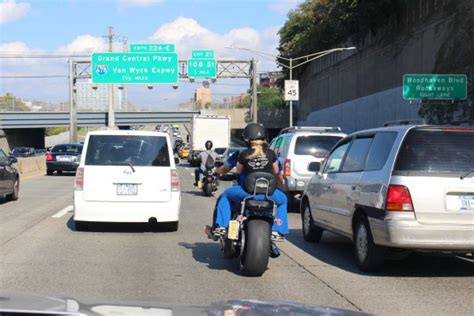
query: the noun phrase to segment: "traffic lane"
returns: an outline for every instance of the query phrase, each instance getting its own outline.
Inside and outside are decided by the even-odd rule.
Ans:
[[[284,300],[357,310],[358,308],[321,281],[314,277],[293,260],[284,254],[278,259],[270,261],[269,270],[260,278],[248,278],[240,275],[237,260],[226,260],[222,258],[218,243],[209,240],[203,232],[205,225],[210,223],[215,199],[203,195],[193,185],[193,169],[179,167],[182,193],[182,202],[179,232],[152,232],[148,229],[122,230],[115,225],[97,225],[92,232],[76,232],[69,212],[60,218],[49,217],[0,248],[0,282],[3,289],[23,291],[45,295],[66,296],[90,303],[106,300],[118,302],[131,301],[141,301],[184,304],[205,304],[218,301],[241,298],[268,300]]]
[[[43,220],[54,213],[71,204],[72,204],[72,191],[74,180],[74,173],[65,173],[61,175],[45,176],[40,176],[20,181],[20,188],[19,199],[15,201],[0,200],[0,245]]]
[[[320,244],[306,242],[303,238],[301,230],[301,218],[299,214],[289,214],[290,230],[288,240],[297,250],[291,249],[287,253],[293,257],[306,269],[325,282],[331,285],[335,290],[368,313],[381,314],[433,314],[468,315],[474,310],[474,300],[472,294],[474,290],[474,262],[457,257],[425,254],[414,254],[403,260],[387,260],[380,272],[369,274],[364,273],[357,269],[351,241],[324,231]],[[282,249],[286,250],[285,244]]]

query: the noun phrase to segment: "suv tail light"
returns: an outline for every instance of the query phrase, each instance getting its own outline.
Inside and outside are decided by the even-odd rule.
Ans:
[[[78,168],[76,172],[75,183],[75,190],[83,190],[84,180],[84,168],[80,167],[82,168]]]
[[[49,161],[53,161],[54,160],[54,156],[50,153],[48,152],[46,156],[46,160]]]
[[[284,168],[283,172],[284,176],[291,176],[291,161],[290,159],[286,159],[284,164]]]
[[[179,180],[178,175],[176,170],[171,170],[171,191],[179,191]]]
[[[387,193],[386,204],[386,210],[391,211],[414,211],[414,209],[411,197],[409,190],[406,186],[400,185],[389,185]]]

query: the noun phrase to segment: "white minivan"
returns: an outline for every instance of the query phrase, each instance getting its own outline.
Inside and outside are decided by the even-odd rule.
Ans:
[[[79,166],[76,174],[74,196],[74,219],[77,230],[86,230],[89,222],[150,222],[167,223],[170,230],[178,230],[178,225],[181,199],[180,186],[170,139],[168,134],[152,131],[113,130],[91,131],[86,138]]]

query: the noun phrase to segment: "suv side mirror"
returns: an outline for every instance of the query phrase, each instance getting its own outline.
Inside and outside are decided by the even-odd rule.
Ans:
[[[10,156],[9,155],[8,160],[10,164],[17,163],[18,161],[16,157]]]
[[[308,164],[308,171],[315,172],[320,172],[321,167],[321,163],[319,162],[312,162]]]

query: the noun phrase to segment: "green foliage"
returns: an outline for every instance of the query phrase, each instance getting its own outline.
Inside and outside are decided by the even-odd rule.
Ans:
[[[14,98],[16,97],[9,95],[5,95],[7,96],[0,96],[0,112],[3,111],[27,111],[29,110],[24,103],[20,99]]]
[[[468,2],[454,1],[451,9],[455,14],[449,28],[447,39],[440,48],[436,57],[435,67],[433,73],[443,74],[450,73],[467,74],[468,78],[468,96],[466,101],[423,101],[419,113],[423,117],[431,124],[442,124],[454,120],[474,120],[474,59],[474,30],[472,26],[474,23],[474,8],[468,4]]]
[[[274,87],[269,87],[258,85],[257,88],[258,93],[257,98],[258,108],[281,108],[286,106],[284,99],[282,90],[278,88]],[[237,104],[237,108],[249,108],[251,103],[251,97],[252,96],[248,95],[243,98],[239,104]]]
[[[46,128],[45,134],[46,136],[50,136],[57,135],[66,131],[67,131],[67,128],[63,127],[49,127],[51,128]]]
[[[258,86],[258,91],[260,92],[257,97],[258,108],[281,108],[286,106],[284,99],[282,90],[278,88],[273,88],[262,86]]]
[[[373,32],[379,27],[387,22],[387,18],[393,15],[398,15],[403,6],[404,0],[307,0],[288,13],[288,19],[284,25],[279,31],[280,41],[278,49],[281,56],[294,58],[341,46],[348,42],[355,43],[369,32]]]

